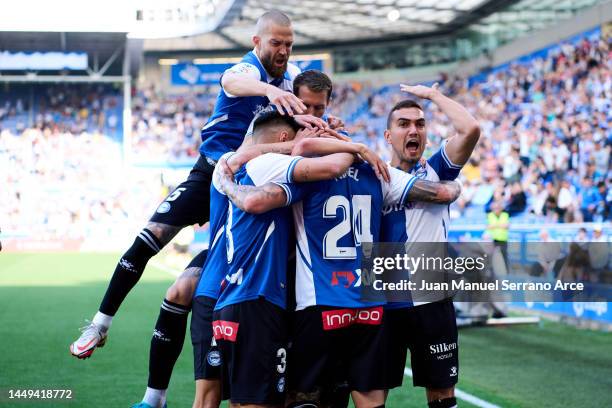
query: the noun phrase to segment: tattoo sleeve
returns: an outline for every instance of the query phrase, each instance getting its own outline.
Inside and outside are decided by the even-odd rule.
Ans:
[[[459,197],[461,190],[459,184],[453,181],[445,181],[435,182],[424,180],[417,180],[414,184],[409,193],[407,199],[409,201],[415,201],[437,203],[442,204],[454,202]]]
[[[286,203],[287,198],[284,190],[276,184],[270,183],[260,186],[239,185],[224,177],[221,181],[224,191],[235,206],[246,212],[253,213],[260,213],[284,206]]]

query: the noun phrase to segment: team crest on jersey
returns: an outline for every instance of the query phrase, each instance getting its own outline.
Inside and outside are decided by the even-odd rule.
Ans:
[[[163,202],[158,208],[156,212],[161,214],[169,212],[171,208],[171,204],[167,202]]]
[[[414,176],[420,179],[425,179],[427,176],[427,163],[422,161],[417,164],[416,168],[412,172]]]
[[[216,367],[221,365],[221,356],[219,352],[220,351],[215,350],[211,351],[207,354],[207,361],[210,366],[212,366]]]
[[[283,377],[281,377],[278,382],[277,387],[278,392],[280,393],[284,392],[285,386],[285,378]]]
[[[452,377],[457,376],[458,370],[457,372],[457,368],[458,367],[455,366],[451,367],[451,371],[450,376]]]

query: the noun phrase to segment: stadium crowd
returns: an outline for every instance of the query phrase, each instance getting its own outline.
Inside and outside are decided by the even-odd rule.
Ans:
[[[215,100],[214,92],[188,93],[177,95],[165,95],[154,85],[148,85],[138,91],[133,100],[133,121],[132,144],[133,151],[136,157],[151,161],[168,161],[195,160],[198,155],[198,148],[201,142],[200,137],[200,129],[213,111]]]
[[[121,145],[109,137],[99,132],[74,133],[49,127],[37,128],[27,128],[18,133],[6,128],[0,131],[0,182],[5,188],[0,189],[0,222],[4,234],[15,235],[25,235],[43,240],[49,238],[78,239],[97,236],[118,228],[128,228],[151,209],[142,206],[155,204],[159,198],[160,190],[158,180],[139,179],[127,175],[121,164]]]
[[[610,169],[610,152],[612,141],[612,64],[610,42],[585,40],[577,44],[564,44],[544,58],[535,58],[527,63],[517,64],[490,74],[482,81],[471,83],[468,79],[442,77],[440,83],[445,93],[451,95],[479,119],[482,131],[480,142],[470,161],[463,170],[464,191],[455,208],[461,213],[471,206],[487,211],[493,201],[501,201],[509,215],[532,214],[543,221],[554,222],[599,222],[612,219],[612,173]],[[366,110],[347,129],[355,139],[366,141],[384,155],[387,150],[381,137],[385,129],[387,108],[404,97],[397,86],[380,88],[368,98]],[[434,151],[453,130],[448,121],[433,104],[427,107],[428,112],[430,151]]]
[[[8,129],[16,133],[25,132],[28,128],[49,129],[54,132],[68,132],[74,134],[85,132],[98,132],[117,138],[121,137],[122,121],[122,100],[121,93],[112,86],[87,84],[55,84],[51,85],[33,84],[5,84],[0,95],[0,129],[4,130]]]
[[[462,172],[463,194],[453,206],[452,215],[459,222],[483,222],[492,202],[500,202],[514,220],[536,219],[542,222],[600,222],[612,219],[612,173],[610,167],[612,139],[612,50],[609,42],[585,39],[575,44],[562,44],[544,57],[535,57],[526,62],[516,63],[475,80],[442,76],[439,82],[442,90],[467,108],[478,119],[482,129],[482,137],[471,159]],[[129,213],[143,214],[142,199],[130,201],[127,183],[122,183],[119,167],[107,164],[120,162],[121,146],[112,139],[121,128],[120,99],[116,91],[104,86],[37,86],[31,98],[26,88],[14,87],[0,101],[0,153],[1,179],[8,188],[0,191],[4,231],[28,228],[30,232],[63,236],[72,234],[67,229],[82,231],[84,224],[91,228],[104,220],[120,221],[129,218]],[[199,132],[214,107],[216,89],[173,95],[164,94],[153,84],[134,92],[132,147],[136,159],[163,162],[192,161],[198,156]],[[343,118],[353,139],[367,144],[388,160],[388,149],[383,135],[388,107],[406,97],[395,84],[376,89],[362,82],[335,83],[332,113]],[[429,144],[425,157],[434,152],[452,132],[451,124],[433,103],[426,106]],[[156,201],[160,189],[154,188],[155,193],[147,192]]]

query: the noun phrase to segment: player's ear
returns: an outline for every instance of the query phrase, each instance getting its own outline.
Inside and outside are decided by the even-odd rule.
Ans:
[[[391,135],[389,130],[387,128],[384,132],[384,137],[388,144],[391,144]]]
[[[280,132],[279,137],[279,142],[284,142],[289,141],[289,132],[288,132],[285,130],[284,130]]]
[[[261,37],[260,37],[256,35],[252,36],[252,41],[254,46],[259,49],[259,48],[261,41]]]

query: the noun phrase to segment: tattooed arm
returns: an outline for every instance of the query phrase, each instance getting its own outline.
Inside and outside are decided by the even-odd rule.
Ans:
[[[257,144],[252,144],[252,138],[246,139],[236,153],[227,160],[227,163],[234,173],[241,167],[249,161],[261,155],[268,153],[275,153],[289,155],[299,155],[294,151],[296,146],[302,141],[307,139],[318,140],[323,140],[319,138],[326,130],[311,127],[300,129],[297,133],[294,140],[284,142]],[[311,155],[320,155],[327,154],[319,144],[316,144],[309,150]],[[342,149],[337,149],[331,153],[347,151]]]
[[[236,184],[233,179],[233,173],[224,160],[219,160],[217,175],[218,183],[226,194],[234,204],[245,212],[258,214],[287,205],[287,196],[283,188],[276,184],[270,183],[260,186],[249,186]],[[304,158],[299,160],[292,171],[292,182],[304,182],[326,180],[335,178],[344,174],[353,162],[354,156],[348,153],[338,153],[316,158]]]
[[[235,206],[248,213],[255,214],[260,214],[276,208],[282,207],[287,204],[287,196],[284,189],[278,185],[273,183],[268,183],[262,186],[240,185],[235,183],[231,170],[224,160],[219,160],[218,182],[225,193]]]
[[[448,181],[432,182],[432,181],[417,179],[407,195],[406,201],[416,201],[443,204],[454,202],[459,196],[461,192],[461,188],[459,183],[455,181]]]
[[[324,180],[328,180],[339,177],[345,173],[354,161],[354,155],[347,153],[337,153],[317,158],[304,158],[298,161],[293,171],[293,182],[307,182]]]
[[[390,177],[388,167],[384,161],[371,149],[362,143],[356,143],[318,137],[320,138],[305,138],[296,143],[291,155],[308,156],[318,156],[329,155],[335,153],[346,153],[357,154],[364,160],[370,164],[378,177],[383,180],[388,182]]]

